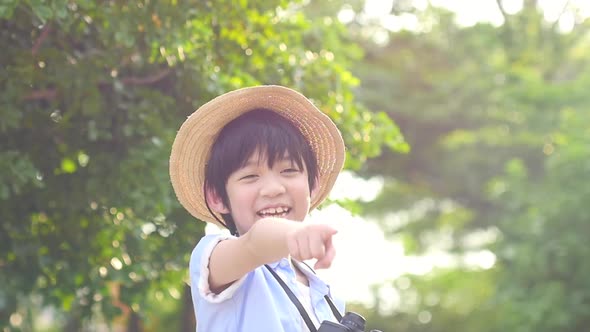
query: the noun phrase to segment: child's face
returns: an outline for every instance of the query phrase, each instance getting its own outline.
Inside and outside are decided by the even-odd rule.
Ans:
[[[254,222],[265,217],[278,217],[301,222],[309,212],[311,196],[316,192],[309,189],[307,169],[301,169],[287,157],[276,161],[270,169],[266,157],[259,158],[259,153],[255,152],[243,167],[230,174],[226,186],[230,207],[218,212],[226,213],[230,212],[234,220],[239,233],[243,234],[248,231]]]

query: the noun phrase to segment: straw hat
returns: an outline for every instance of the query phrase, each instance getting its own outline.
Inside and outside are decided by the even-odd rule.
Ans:
[[[262,108],[277,112],[293,123],[308,141],[317,158],[319,179],[318,193],[311,203],[311,209],[317,207],[329,194],[343,165],[345,153],[344,145],[340,132],[331,120],[300,93],[282,86],[257,86],[240,89],[223,94],[203,105],[187,118],[179,130],[172,146],[169,169],[172,185],[181,204],[195,217],[201,220],[218,224],[207,208],[204,195],[205,167],[209,159],[211,148],[222,128],[232,120],[247,112],[258,108]]]

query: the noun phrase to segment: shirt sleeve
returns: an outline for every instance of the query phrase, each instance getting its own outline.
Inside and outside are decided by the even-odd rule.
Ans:
[[[196,246],[192,253],[189,265],[190,276],[193,300],[196,303],[195,295],[211,303],[219,303],[232,298],[232,297],[245,280],[246,276],[242,277],[218,294],[211,291],[208,280],[209,274],[209,260],[214,247],[220,242],[224,240],[235,238],[234,236],[221,234],[211,234],[203,237]]]

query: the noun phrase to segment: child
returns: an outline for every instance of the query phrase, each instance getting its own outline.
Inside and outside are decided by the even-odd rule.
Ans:
[[[332,121],[300,93],[281,86],[260,86],[236,90],[217,97],[196,110],[180,128],[173,145],[170,161],[170,177],[179,202],[196,218],[226,227],[232,235],[205,235],[192,252],[189,269],[198,331],[256,331],[288,332],[315,331],[323,320],[337,322],[344,311],[344,303],[333,299],[328,286],[301,260],[317,259],[314,268],[329,268],[335,254],[331,238],[337,231],[327,224],[302,222],[310,211],[321,203],[329,193],[343,165],[344,159],[344,145],[340,133]]]

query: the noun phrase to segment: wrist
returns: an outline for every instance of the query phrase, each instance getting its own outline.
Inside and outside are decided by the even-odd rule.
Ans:
[[[261,265],[264,264],[274,262],[282,258],[288,257],[289,253],[288,243],[289,239],[296,232],[304,226],[301,223],[279,218],[273,218],[271,217],[258,220],[252,226],[242,237],[245,242],[245,246]]]

